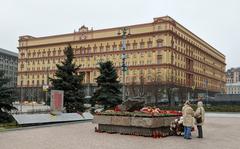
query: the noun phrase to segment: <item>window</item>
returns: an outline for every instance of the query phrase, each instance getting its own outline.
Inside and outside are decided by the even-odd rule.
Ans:
[[[133,70],[133,74],[136,75],[136,70]]]
[[[52,51],[48,51],[48,56],[50,56],[51,52]]]
[[[117,50],[117,46],[115,45],[113,45],[113,51],[116,51]]]
[[[148,57],[151,57],[152,55],[152,53],[150,52],[148,52]]]
[[[56,52],[54,48],[53,55],[54,57],[56,54]]]
[[[94,45],[93,50],[94,54],[95,53],[97,52],[97,48],[96,45]]]
[[[133,57],[134,58],[136,58],[136,54],[134,52]]]
[[[133,49],[137,49],[137,43],[133,43]]]
[[[122,50],[122,44],[120,42],[119,46],[119,50]]]
[[[61,50],[59,48],[58,53],[58,55],[61,55]]]
[[[91,53],[91,48],[92,47],[88,46],[87,51],[89,53]]]
[[[128,42],[126,45],[126,50],[130,50],[131,48],[130,44]]]
[[[151,76],[148,76],[148,80],[150,81],[151,80]]]
[[[106,49],[107,52],[110,51],[110,46],[108,45],[107,44]]]
[[[157,40],[157,47],[162,47],[163,45],[163,40]]]
[[[103,46],[101,44],[100,48],[100,52],[103,52]]]
[[[141,42],[140,45],[140,49],[144,49],[145,47],[144,46],[144,42]]]
[[[149,41],[148,44],[148,48],[152,48],[152,41]]]
[[[148,74],[152,73],[151,72],[150,68],[149,70],[148,68]]]
[[[162,55],[157,55],[157,64],[161,64],[162,62]]]

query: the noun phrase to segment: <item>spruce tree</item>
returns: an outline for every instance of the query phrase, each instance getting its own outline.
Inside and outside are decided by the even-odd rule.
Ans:
[[[115,107],[117,105],[122,103],[121,96],[120,97],[121,92],[120,90],[121,86],[118,80],[118,76],[115,68],[114,67],[112,62],[110,61],[106,61],[108,62],[100,62],[99,65],[100,76],[99,76],[96,78],[98,87],[92,98],[94,105],[95,103],[99,104],[104,105],[104,108],[107,109]]]
[[[12,118],[8,112],[10,112],[12,110],[17,110],[12,104],[12,103],[16,98],[13,93],[14,93],[14,89],[6,86],[7,83],[10,82],[10,79],[4,76],[4,71],[0,71],[0,122],[8,122],[12,121]]]
[[[82,82],[84,78],[84,74],[83,72],[79,72],[81,66],[77,66],[73,61],[74,57],[73,50],[70,45],[65,49],[64,53],[66,57],[64,61],[61,62],[61,64],[57,64],[57,70],[54,78],[50,78],[51,84],[52,82],[52,88],[50,89],[59,90],[63,90],[64,92],[64,105],[66,109],[67,112],[83,112],[84,110],[84,105],[83,107],[84,101],[84,89],[82,85]]]

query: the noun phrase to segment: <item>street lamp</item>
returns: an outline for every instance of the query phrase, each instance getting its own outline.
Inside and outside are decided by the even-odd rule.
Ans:
[[[21,84],[20,89],[20,111],[22,114],[22,110],[23,96],[23,82],[21,78],[20,86]]]
[[[205,82],[206,88],[206,103],[208,106],[208,80],[206,78]]]
[[[123,79],[122,84],[123,84],[122,95],[122,100],[125,101],[126,99],[126,94],[125,79],[125,72],[127,71],[126,60],[126,53],[125,55],[126,47],[126,39],[127,35],[130,35],[130,29],[126,27],[124,27],[120,29],[119,28],[118,35],[121,35],[122,37],[122,81]]]
[[[45,102],[44,103],[46,104],[48,100],[48,96],[49,84],[49,68],[47,64],[46,66],[46,76],[47,74],[46,79],[46,84],[43,84],[43,92],[45,92]]]

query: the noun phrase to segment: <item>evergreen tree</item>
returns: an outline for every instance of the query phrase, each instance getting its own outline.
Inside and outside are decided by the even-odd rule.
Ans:
[[[121,86],[118,80],[117,81],[118,77],[116,70],[113,65],[111,61],[106,61],[108,62],[103,62],[99,63],[99,66],[101,67],[98,68],[100,72],[100,76],[99,76],[96,78],[98,87],[92,98],[93,102],[93,104],[97,103],[98,104],[104,105],[104,107],[105,109],[110,108],[112,108],[119,104],[123,103],[122,102],[120,94],[121,94],[120,88]]]
[[[8,112],[10,112],[12,110],[17,110],[12,104],[12,103],[16,98],[13,93],[14,93],[14,92],[13,88],[7,87],[6,85],[9,81],[10,83],[10,79],[6,77],[4,77],[4,72],[2,71],[0,71],[0,122],[8,122],[12,121],[12,118]]]
[[[55,65],[57,66],[57,70],[54,78],[50,78],[50,80],[53,86],[51,89],[58,90],[63,90],[64,92],[64,106],[66,107],[66,111],[69,112],[83,112],[84,110],[84,105],[83,107],[84,101],[84,89],[82,85],[82,82],[84,78],[84,73],[79,73],[80,66],[77,66],[73,61],[74,57],[73,52],[73,50],[70,45],[69,45],[64,52],[64,53],[66,57],[64,61],[59,64]]]

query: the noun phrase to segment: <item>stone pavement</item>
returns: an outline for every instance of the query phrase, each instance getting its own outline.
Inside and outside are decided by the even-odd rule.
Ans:
[[[143,137],[122,135],[118,134],[96,133],[94,132],[94,128],[96,125],[90,122],[82,123],[76,123],[60,125],[57,125],[49,127],[40,127],[20,130],[14,131],[0,132],[0,149],[158,149],[226,149],[240,149],[240,118],[234,117],[235,118],[227,117],[215,117],[211,116],[206,118],[206,123],[204,126],[204,138],[200,139],[196,138],[196,130],[193,134],[193,140],[185,140],[181,137],[173,136],[158,139]]]

